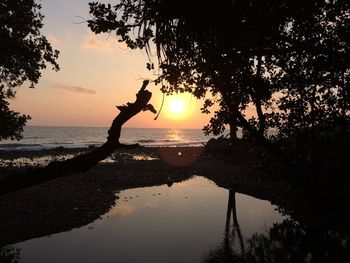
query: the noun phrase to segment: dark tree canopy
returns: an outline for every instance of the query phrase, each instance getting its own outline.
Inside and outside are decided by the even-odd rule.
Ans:
[[[304,1],[294,1],[290,0],[248,1],[239,0],[233,1],[165,1],[123,0],[114,6],[96,3],[89,4],[92,17],[88,25],[95,33],[114,32],[132,49],[139,48],[150,52],[150,45],[155,45],[161,74],[156,81],[162,84],[161,90],[166,93],[179,92],[190,92],[198,98],[203,98],[207,92],[211,93],[221,107],[215,113],[205,131],[220,134],[227,124],[234,130],[239,126],[249,134],[260,137],[266,137],[266,129],[275,128],[284,136],[292,133],[301,128],[305,129],[319,125],[319,120],[327,120],[331,123],[340,118],[346,122],[349,118],[349,44],[349,2],[344,0]],[[247,119],[244,112],[250,104],[256,108],[256,118]],[[214,101],[211,99],[204,102],[203,112],[208,112]],[[153,68],[152,64],[148,63],[148,68]]]
[[[19,114],[10,110],[5,99],[12,99],[16,96],[14,88],[19,87],[26,83],[32,88],[37,84],[41,75],[41,70],[45,69],[49,62],[54,70],[60,70],[56,60],[57,60],[59,52],[53,49],[46,37],[41,34],[43,16],[40,12],[41,6],[33,0],[20,0],[16,1],[10,0],[2,0],[0,3],[0,97],[1,112],[0,127],[0,139],[20,139],[22,130],[29,116]]]
[[[26,122],[30,117],[26,115],[20,115],[20,113],[13,111],[9,110],[8,104],[9,104],[4,95],[4,94],[0,93],[0,125],[1,123],[0,132],[0,140],[6,139],[10,139],[14,140],[15,139],[19,140],[23,131],[23,128]]]

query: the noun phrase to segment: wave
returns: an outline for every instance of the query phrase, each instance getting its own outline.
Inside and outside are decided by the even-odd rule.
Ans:
[[[73,143],[69,142],[51,142],[48,144],[61,145],[70,145]]]
[[[16,143],[3,143],[5,144],[0,144],[0,149],[3,148],[13,148],[30,147],[39,147],[44,145],[40,144],[32,144]]]
[[[141,143],[148,143],[155,142],[158,140],[150,139],[139,139],[141,140],[136,140],[136,142]]]
[[[139,139],[141,140],[137,140],[134,142],[143,143],[147,143],[160,142],[164,142],[166,143],[171,142],[175,143],[176,142],[181,142],[181,140],[175,139],[156,139],[158,140],[154,139]]]
[[[45,137],[41,136],[27,136],[26,139],[42,139]]]
[[[49,143],[47,144],[0,144],[0,151],[9,151],[13,150],[17,151],[19,150],[28,151],[32,150],[36,151],[41,150],[46,150],[58,148],[73,149],[87,148],[93,146],[99,147],[102,143],[97,143],[93,144],[89,143],[71,144],[63,144]],[[153,140],[140,140],[138,141],[142,146],[147,147],[194,147],[203,146],[207,141],[188,141],[166,140]]]
[[[161,139],[158,141],[165,142],[180,142],[180,140],[176,139]]]
[[[27,151],[33,150],[35,151],[42,150],[46,150],[59,148],[74,149],[83,148],[87,148],[92,145],[90,144],[83,144],[55,143],[50,143],[46,144],[0,144],[0,151],[10,151],[14,150],[16,151],[20,150]],[[98,147],[98,144],[94,145]]]
[[[105,142],[106,141],[100,142],[102,141],[83,141],[84,144],[89,144],[87,145],[95,144],[93,145],[98,144],[99,145]]]
[[[142,146],[149,147],[195,147],[202,146],[208,141],[185,141],[167,140],[160,140],[153,143],[149,143]]]

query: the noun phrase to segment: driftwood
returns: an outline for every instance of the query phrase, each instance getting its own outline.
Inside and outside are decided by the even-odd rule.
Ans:
[[[108,133],[107,141],[101,146],[89,152],[64,161],[55,161],[50,163],[44,167],[30,170],[23,173],[9,175],[0,181],[0,195],[16,190],[22,189],[31,186],[50,180],[68,175],[73,173],[86,172],[119,148],[131,148],[138,147],[140,144],[127,145],[121,144],[119,141],[122,125],[141,111],[149,110],[156,113],[152,105],[148,103],[152,95],[152,93],[145,89],[149,82],[146,79],[136,96],[136,101],[133,103],[127,103],[127,105],[117,106],[120,112],[113,121]]]

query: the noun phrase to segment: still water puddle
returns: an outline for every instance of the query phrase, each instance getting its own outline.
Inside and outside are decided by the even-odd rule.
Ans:
[[[249,243],[252,237],[257,234],[266,235],[271,227],[276,223],[280,223],[289,217],[280,214],[270,202],[261,200],[216,186],[214,183],[202,177],[197,176],[189,180],[174,184],[170,187],[164,186],[131,189],[120,192],[115,206],[99,220],[80,228],[46,237],[30,240],[10,246],[19,252],[19,262],[165,262],[210,262],[216,258],[228,254],[232,257],[242,257],[248,248]]]

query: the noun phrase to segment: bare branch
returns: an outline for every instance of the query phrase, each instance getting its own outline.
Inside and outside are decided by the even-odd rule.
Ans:
[[[57,178],[69,175],[73,173],[86,172],[119,148],[132,149],[130,148],[140,147],[139,144],[126,145],[119,142],[121,132],[121,128],[123,124],[143,110],[154,110],[153,106],[147,103],[151,100],[152,93],[145,89],[150,81],[144,80],[142,86],[136,95],[136,99],[134,103],[128,103],[123,106],[118,106],[120,112],[114,119],[108,132],[107,141],[101,146],[89,152],[64,161],[55,161],[50,163],[45,167],[29,170],[24,173],[8,175],[8,176],[0,180],[0,195],[41,183]]]

